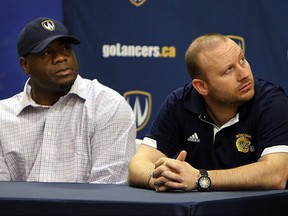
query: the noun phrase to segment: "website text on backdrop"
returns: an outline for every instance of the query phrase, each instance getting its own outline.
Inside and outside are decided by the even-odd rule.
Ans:
[[[116,184],[127,183],[128,162],[135,153],[135,145],[136,131],[133,111],[123,97],[115,91],[100,83],[96,79],[90,80],[81,77],[78,73],[78,64],[72,45],[81,43],[78,39],[70,34],[65,26],[58,21],[50,18],[40,17],[28,23],[19,34],[17,45],[20,63],[23,70],[29,77],[22,92],[10,98],[0,101],[0,181],[29,181],[52,182],[107,183]]]
[[[183,87],[176,90],[167,97],[149,131],[135,155],[130,162],[128,180],[129,184],[133,186],[154,189],[158,191],[176,190],[191,191],[196,189],[200,191],[219,190],[264,189],[284,189],[287,183],[288,175],[288,99],[283,89],[263,80],[254,78],[249,64],[240,46],[227,36],[215,32],[200,36],[193,41],[186,52],[185,58],[188,71],[192,81]]]

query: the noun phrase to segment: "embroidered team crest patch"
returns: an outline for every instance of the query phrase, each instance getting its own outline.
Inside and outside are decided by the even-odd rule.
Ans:
[[[50,31],[54,31],[55,29],[55,25],[53,21],[51,20],[46,20],[41,23],[41,24],[43,28]]]
[[[251,140],[251,135],[247,134],[240,134],[236,135],[237,140],[236,141],[236,145],[237,149],[239,152],[248,153],[250,150],[250,152],[254,152],[254,147],[255,146],[251,145],[250,138]]]

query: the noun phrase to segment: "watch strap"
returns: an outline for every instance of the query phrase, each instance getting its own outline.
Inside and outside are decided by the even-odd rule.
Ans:
[[[199,169],[200,174],[197,182],[196,183],[198,186],[198,191],[209,191],[211,186],[211,180],[208,174],[207,170],[203,169]],[[200,181],[203,181],[204,179],[209,182],[207,186],[209,187],[204,187],[204,188],[202,187]]]
[[[199,169],[200,175],[201,176],[208,176],[208,174],[207,170],[203,169]]]

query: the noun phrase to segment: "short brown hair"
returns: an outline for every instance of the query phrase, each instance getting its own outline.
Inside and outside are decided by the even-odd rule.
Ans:
[[[224,35],[217,33],[209,33],[200,36],[193,40],[186,52],[185,57],[186,66],[189,74],[192,80],[196,78],[204,79],[205,75],[202,70],[200,66],[198,61],[199,53],[204,50],[208,48],[212,48],[217,46],[219,41],[227,41],[228,37]]]

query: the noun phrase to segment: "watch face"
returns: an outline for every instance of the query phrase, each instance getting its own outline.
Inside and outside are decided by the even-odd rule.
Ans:
[[[209,188],[211,184],[211,181],[209,177],[205,176],[201,176],[199,179],[198,183],[200,188],[205,189]]]

